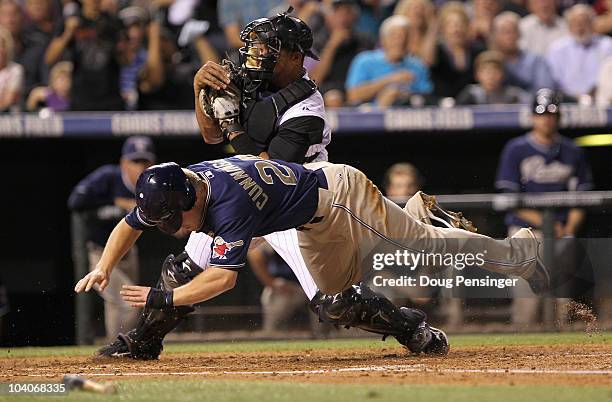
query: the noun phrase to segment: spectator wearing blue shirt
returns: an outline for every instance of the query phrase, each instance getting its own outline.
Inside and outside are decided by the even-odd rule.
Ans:
[[[591,172],[583,153],[571,140],[561,136],[557,131],[559,122],[559,104],[558,97],[551,89],[541,89],[535,95],[533,107],[533,128],[531,132],[512,140],[505,146],[501,156],[495,185],[498,190],[506,192],[522,192],[529,193],[590,190],[592,186]],[[533,227],[537,236],[542,236],[541,229],[543,221],[543,213],[534,209],[522,208],[507,214],[506,219],[509,235],[513,234],[523,227]],[[557,237],[573,237],[584,220],[584,210],[577,208],[559,211],[555,227]],[[531,298],[515,298],[512,307],[512,321],[516,324],[531,324],[536,322],[539,299]],[[528,289],[523,280],[520,285],[513,289],[515,295],[524,296]],[[559,299],[558,304],[564,304],[566,299]]]
[[[612,56],[612,38],[593,33],[593,24],[595,14],[591,6],[583,4],[577,4],[566,11],[564,15],[569,29],[570,35],[557,40],[550,46],[547,57],[554,79],[559,89],[566,95],[577,98],[583,95],[592,95],[595,89],[599,73],[605,58]]]
[[[119,165],[108,164],[97,169],[81,180],[73,190],[68,201],[69,209],[77,211],[95,211],[102,207],[114,207],[118,209],[111,219],[103,219],[99,217],[88,221],[88,237],[87,241],[90,270],[94,270],[100,260],[105,243],[114,226],[124,215],[126,211],[131,211],[136,205],[134,194],[135,184],[141,173],[155,162],[156,158],[152,141],[148,137],[134,136],[127,139],[122,148],[122,154]],[[111,280],[108,286],[100,295],[104,300],[106,333],[108,338],[113,338],[120,332],[132,328],[138,317],[139,311],[132,308],[122,300],[119,292],[123,284],[134,284],[138,279],[138,255],[137,250],[133,249],[120,261],[116,268],[119,274]]]
[[[507,11],[498,15],[493,22],[493,29],[491,37],[491,48],[500,52],[504,58],[504,66],[507,84],[521,88],[532,93],[541,88],[554,88],[554,81],[552,78],[550,69],[546,61],[541,55],[525,50],[521,50],[519,46],[520,34],[519,24],[520,22],[520,16],[513,12]]]
[[[420,59],[409,54],[407,50],[409,26],[409,20],[403,15],[394,15],[384,21],[379,31],[382,49],[363,52],[356,56],[350,67],[346,83],[348,103],[353,104],[359,104],[371,101],[379,106],[387,106],[406,103],[412,94],[429,94],[432,90],[432,85],[427,68]]]

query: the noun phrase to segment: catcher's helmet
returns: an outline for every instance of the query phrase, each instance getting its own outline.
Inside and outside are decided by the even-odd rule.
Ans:
[[[298,18],[288,15],[294,10],[291,6],[287,11],[272,18],[260,18],[249,23],[241,32],[240,38],[246,45],[239,49],[241,66],[251,81],[255,82],[257,89],[261,89],[262,85],[266,85],[271,78],[282,48],[292,51],[298,51],[304,55],[319,60],[311,49],[313,42],[312,32],[308,25]]]
[[[560,114],[560,100],[558,94],[554,91],[550,89],[546,88],[542,88],[537,91],[533,100],[532,110],[533,114]]]
[[[193,208],[196,199],[195,190],[186,175],[178,164],[171,162],[153,166],[145,170],[138,178],[135,189],[138,212],[144,220],[157,225],[159,229],[167,233],[172,234],[178,231],[182,224],[182,211],[187,211]]]

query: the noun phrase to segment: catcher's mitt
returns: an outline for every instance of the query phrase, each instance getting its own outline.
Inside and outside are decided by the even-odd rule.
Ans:
[[[199,91],[199,101],[202,111],[210,118],[217,120],[220,124],[224,121],[238,117],[240,110],[240,104],[242,97],[242,90],[236,85],[235,80],[238,73],[234,65],[231,61],[224,59],[222,63],[223,66],[228,66],[230,71],[230,84],[224,89],[218,90],[211,87],[207,87]]]

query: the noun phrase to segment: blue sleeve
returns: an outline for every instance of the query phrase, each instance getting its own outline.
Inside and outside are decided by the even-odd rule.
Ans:
[[[372,79],[370,76],[367,69],[368,54],[368,51],[358,54],[353,60],[349,68],[345,85],[347,89],[357,86]]]
[[[155,224],[146,220],[139,212],[138,208],[136,206],[131,212],[126,215],[125,220],[128,225],[134,229],[142,231],[156,226]]]
[[[110,186],[112,171],[109,166],[104,166],[99,168],[81,180],[73,190],[68,200],[68,207],[72,210],[81,210],[92,209],[107,205],[114,205],[114,200],[110,190]]]
[[[496,178],[495,186],[497,190],[505,192],[519,192],[521,188],[520,171],[519,167],[520,159],[516,153],[516,146],[515,148],[511,142],[507,144],[502,152]]]
[[[413,72],[415,76],[410,88],[411,92],[418,93],[430,93],[433,89],[433,87],[429,75],[429,71],[427,67],[419,61],[415,61],[413,65]]]
[[[209,265],[213,267],[229,269],[239,269],[245,266],[247,259],[247,254],[254,232],[255,223],[253,216],[223,225],[222,229],[218,230],[213,239],[211,246],[211,255]]]
[[[593,189],[593,183],[591,170],[583,151],[579,148],[576,173],[578,181],[577,185],[576,190],[581,191],[585,191]]]

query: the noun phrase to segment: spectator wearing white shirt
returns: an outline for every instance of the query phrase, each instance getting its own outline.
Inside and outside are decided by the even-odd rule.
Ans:
[[[555,0],[528,0],[528,7],[531,13],[527,16],[522,18],[519,26],[521,34],[520,47],[524,50],[544,55],[547,51],[550,44],[557,39],[566,35],[568,31],[566,23],[557,13]]]
[[[0,28],[0,112],[13,111],[18,111],[23,94],[24,76],[24,70],[22,66],[13,61],[13,40],[11,35],[5,28]]]
[[[557,87],[567,96],[577,98],[583,95],[593,95],[604,59],[612,55],[612,38],[594,33],[593,24],[595,14],[591,6],[578,4],[565,11],[564,15],[570,31],[570,35],[557,40],[551,46],[547,55],[547,60]]]

